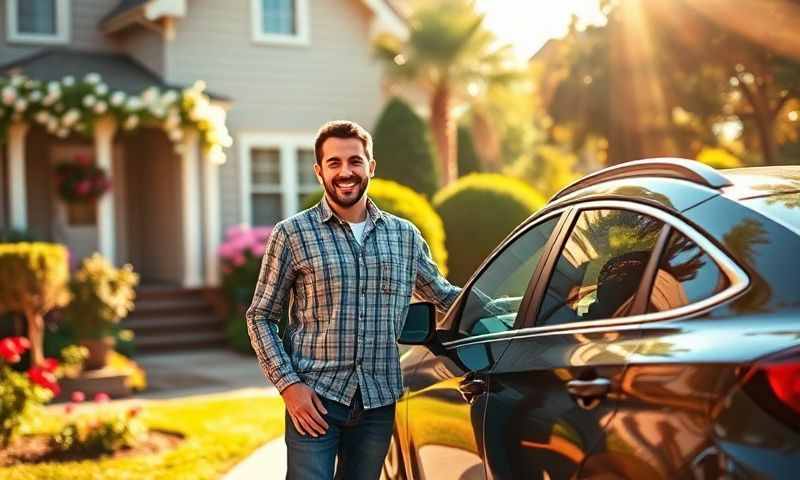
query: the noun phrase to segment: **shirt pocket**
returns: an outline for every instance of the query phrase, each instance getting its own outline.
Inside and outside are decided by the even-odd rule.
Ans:
[[[401,259],[387,258],[380,261],[380,294],[389,295],[395,297],[409,297],[413,288],[413,279],[408,273],[408,264]]]

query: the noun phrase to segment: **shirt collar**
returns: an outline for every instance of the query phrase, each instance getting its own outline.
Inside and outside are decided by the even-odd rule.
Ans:
[[[332,218],[338,218],[329,205],[327,199],[324,194],[318,205],[319,219],[321,223],[326,223]],[[383,221],[383,213],[372,200],[371,198],[367,197],[367,220],[375,224],[380,221]]]

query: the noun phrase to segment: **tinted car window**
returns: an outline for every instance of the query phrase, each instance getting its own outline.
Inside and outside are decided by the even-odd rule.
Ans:
[[[459,324],[459,332],[463,335],[472,336],[509,330],[513,327],[514,322],[534,270],[544,252],[545,246],[558,221],[558,217],[546,221],[526,231],[498,254],[476,280],[470,288]]]
[[[650,297],[648,312],[664,311],[680,307],[706,299],[728,287],[730,282],[711,257],[696,244],[678,231],[672,231],[666,248],[660,260]]]
[[[629,312],[663,223],[651,217],[630,211],[622,210],[599,209],[582,211],[572,227],[552,275],[538,317],[537,325],[554,325],[574,322],[626,316]]]

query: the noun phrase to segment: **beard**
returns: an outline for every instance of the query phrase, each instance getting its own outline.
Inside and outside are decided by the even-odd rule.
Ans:
[[[358,203],[367,191],[369,181],[368,177],[363,178],[354,174],[347,177],[335,177],[330,180],[323,178],[323,183],[327,198],[332,202],[342,208],[348,208]]]

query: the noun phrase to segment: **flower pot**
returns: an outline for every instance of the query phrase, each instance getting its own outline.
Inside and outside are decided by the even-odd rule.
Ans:
[[[89,352],[88,358],[84,361],[84,370],[93,370],[100,369],[106,366],[107,354],[113,349],[115,342],[114,337],[110,336],[106,336],[98,339],[82,339],[79,343],[87,348]]]

